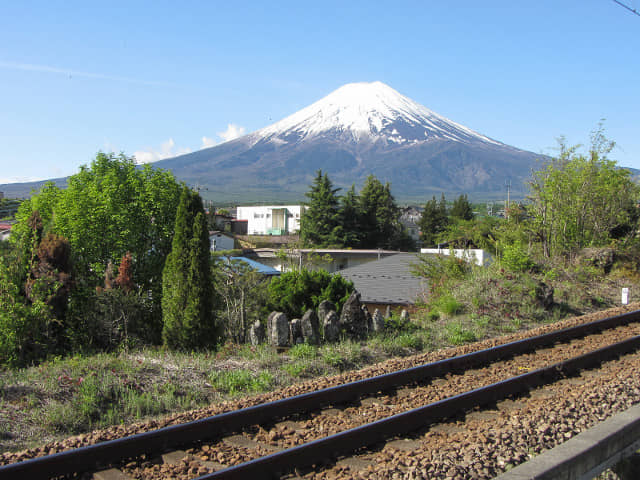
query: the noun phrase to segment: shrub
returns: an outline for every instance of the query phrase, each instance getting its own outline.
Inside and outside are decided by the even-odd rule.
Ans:
[[[339,310],[353,290],[353,283],[338,275],[333,275],[324,270],[312,271],[304,269],[284,273],[270,282],[268,289],[267,311],[280,311],[286,313],[289,318],[299,318],[309,309],[316,309],[320,302],[324,300],[331,300]]]
[[[521,272],[529,270],[534,266],[534,262],[529,255],[520,242],[516,242],[511,244],[505,245],[503,249],[502,264],[505,268],[514,272]]]

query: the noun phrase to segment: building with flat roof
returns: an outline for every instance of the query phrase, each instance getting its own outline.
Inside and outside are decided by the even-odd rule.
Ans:
[[[300,218],[302,210],[302,205],[287,205],[285,206],[238,206],[236,217],[238,221],[247,221],[247,235],[285,235],[300,231]]]

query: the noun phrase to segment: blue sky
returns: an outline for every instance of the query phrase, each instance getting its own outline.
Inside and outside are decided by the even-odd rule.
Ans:
[[[640,60],[640,18],[611,0],[461,1],[332,2],[314,2],[98,2],[47,1],[3,2],[0,6],[0,183],[57,177],[75,173],[80,165],[89,163],[97,151],[121,151],[147,161],[195,150],[266,126],[314,102],[347,82],[379,80],[436,112],[492,138],[534,152],[553,154],[557,136],[565,135],[569,144],[588,143],[590,133],[604,117],[607,136],[619,145],[610,156],[621,165],[640,168]],[[640,10],[639,0],[626,0],[629,7]]]

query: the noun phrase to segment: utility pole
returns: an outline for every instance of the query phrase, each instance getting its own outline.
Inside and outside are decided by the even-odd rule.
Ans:
[[[507,199],[505,209],[505,219],[508,219],[508,213],[510,201],[511,180],[505,181],[505,185],[507,190]]]

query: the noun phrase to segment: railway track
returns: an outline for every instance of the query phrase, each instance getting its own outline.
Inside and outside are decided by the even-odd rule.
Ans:
[[[98,470],[116,467],[121,478],[163,478],[179,476],[186,478],[275,478],[293,471],[313,477],[332,471],[328,476],[340,476],[340,467],[335,464],[336,457],[345,456],[369,446],[378,447],[387,440],[411,433],[482,406],[492,406],[499,400],[524,394],[543,385],[575,375],[583,369],[592,368],[609,359],[634,352],[640,348],[640,311],[637,311],[404,370],[243,409],[204,419],[0,467],[0,478],[52,478],[66,475],[90,478]],[[303,470],[310,465],[315,465],[315,470]],[[352,475],[355,467],[346,467]]]

